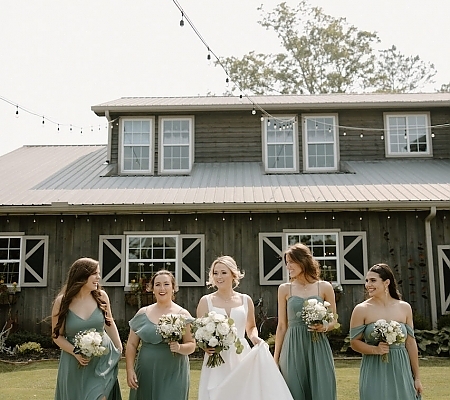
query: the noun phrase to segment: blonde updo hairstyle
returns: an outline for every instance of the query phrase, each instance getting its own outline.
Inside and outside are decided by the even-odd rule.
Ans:
[[[220,263],[226,266],[230,271],[232,275],[233,281],[233,289],[239,285],[240,280],[244,277],[245,273],[240,271],[235,260],[229,256],[219,256],[211,265],[209,272],[207,284],[208,287],[215,287],[214,282],[214,277],[213,275],[215,266]]]

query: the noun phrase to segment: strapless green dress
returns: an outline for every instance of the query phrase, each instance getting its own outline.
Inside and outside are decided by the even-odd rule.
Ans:
[[[318,341],[312,341],[312,333],[308,329],[301,316],[304,302],[310,298],[315,298],[322,302],[324,300],[319,296],[310,296],[306,298],[295,296],[290,296],[287,301],[287,308],[288,328],[285,335],[280,355],[279,362],[280,370],[289,388],[294,400],[334,400],[337,398],[335,373],[333,356],[327,336],[323,333],[318,333]]]
[[[121,354],[115,347],[108,335],[104,331],[104,316],[100,309],[96,308],[88,319],[84,320],[69,310],[66,317],[65,326],[65,334],[67,339],[72,343],[75,336],[78,332],[94,328],[99,332],[104,332],[103,345],[109,349],[108,353],[99,357],[92,357],[88,365],[84,367],[80,367],[76,358],[72,355],[62,350],[59,364],[55,394],[55,400],[98,400],[105,397],[109,400],[121,400],[121,396],[120,389],[117,378],[118,374],[118,364]]]
[[[156,332],[157,325],[150,321],[145,313],[138,314],[129,321],[130,328],[140,337],[142,344],[135,362],[135,371],[137,376],[139,388],[135,390],[130,388],[129,400],[188,400],[189,388],[189,363],[188,356],[171,352],[168,343],[164,342],[162,336]]]
[[[361,363],[359,383],[360,400],[410,400],[421,399],[414,387],[414,383],[411,369],[410,360],[404,343],[390,345],[388,356],[388,362],[383,361],[381,355],[375,355],[363,354]],[[376,345],[377,343],[371,334],[374,330],[374,323],[359,326],[350,329],[350,338],[353,339],[362,333],[364,337],[364,341],[369,344]],[[408,325],[401,323],[403,333],[414,337],[413,329]]]

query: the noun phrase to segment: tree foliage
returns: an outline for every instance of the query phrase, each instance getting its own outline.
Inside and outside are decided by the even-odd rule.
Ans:
[[[302,0],[296,7],[290,7],[283,1],[272,11],[266,13],[261,5],[258,9],[262,12],[262,18],[258,23],[277,34],[284,51],[277,54],[265,54],[250,52],[241,58],[231,57],[221,59],[220,63],[226,70],[232,81],[231,92],[249,90],[258,95],[275,93],[294,94],[343,93],[363,91],[404,92],[414,90],[429,82],[436,73],[433,65],[422,61],[418,56],[405,57],[394,45],[389,49],[376,52],[375,45],[380,42],[376,33],[361,30],[347,23],[346,18],[336,18],[324,13],[320,7],[313,7],[306,0]]]

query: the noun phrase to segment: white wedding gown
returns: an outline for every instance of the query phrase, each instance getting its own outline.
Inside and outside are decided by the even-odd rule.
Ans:
[[[269,351],[267,344],[263,343],[251,349],[245,337],[245,329],[247,318],[249,296],[242,294],[242,305],[231,309],[230,316],[234,321],[238,332],[238,336],[244,347],[243,352],[238,355],[234,346],[221,353],[225,363],[217,367],[206,367],[207,355],[205,355],[200,378],[198,400],[274,400],[293,400],[285,382]],[[208,310],[226,315],[225,310],[212,306],[211,295],[207,295]]]

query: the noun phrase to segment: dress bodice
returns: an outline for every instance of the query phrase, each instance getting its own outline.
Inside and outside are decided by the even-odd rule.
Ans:
[[[377,344],[377,340],[372,336],[372,331],[373,333],[375,327],[375,323],[373,322],[368,324],[358,326],[350,329],[350,339],[353,339],[362,333],[364,338],[364,341],[369,344],[373,345]],[[402,332],[405,336],[409,335],[414,337],[414,332],[412,328],[408,325],[400,322]],[[394,348],[397,347],[404,347],[406,343],[402,343],[390,345]]]
[[[151,321],[150,321],[145,312],[136,315],[129,321],[129,325],[132,330],[139,336],[143,343],[158,344],[163,342],[163,337],[156,331],[157,325]]]
[[[75,313],[69,309],[66,316],[65,325],[65,335],[69,340],[73,340],[73,339],[78,332],[95,328],[97,332],[103,333],[104,329],[104,317],[102,311],[97,307],[87,319],[84,319],[80,317]]]
[[[242,304],[239,306],[231,308],[229,317],[234,320],[235,325],[238,333],[238,337],[241,339],[245,337],[245,329],[247,321],[248,303],[247,296],[241,294]],[[208,295],[207,298],[208,307],[208,311],[214,311],[219,314],[227,316],[225,309],[213,306],[210,295]]]
[[[313,298],[319,300],[317,301],[323,302],[323,299],[317,295],[309,296],[305,298],[295,295],[291,295],[287,301],[287,309],[288,325],[302,325],[306,326],[306,325],[301,316],[305,301]]]

